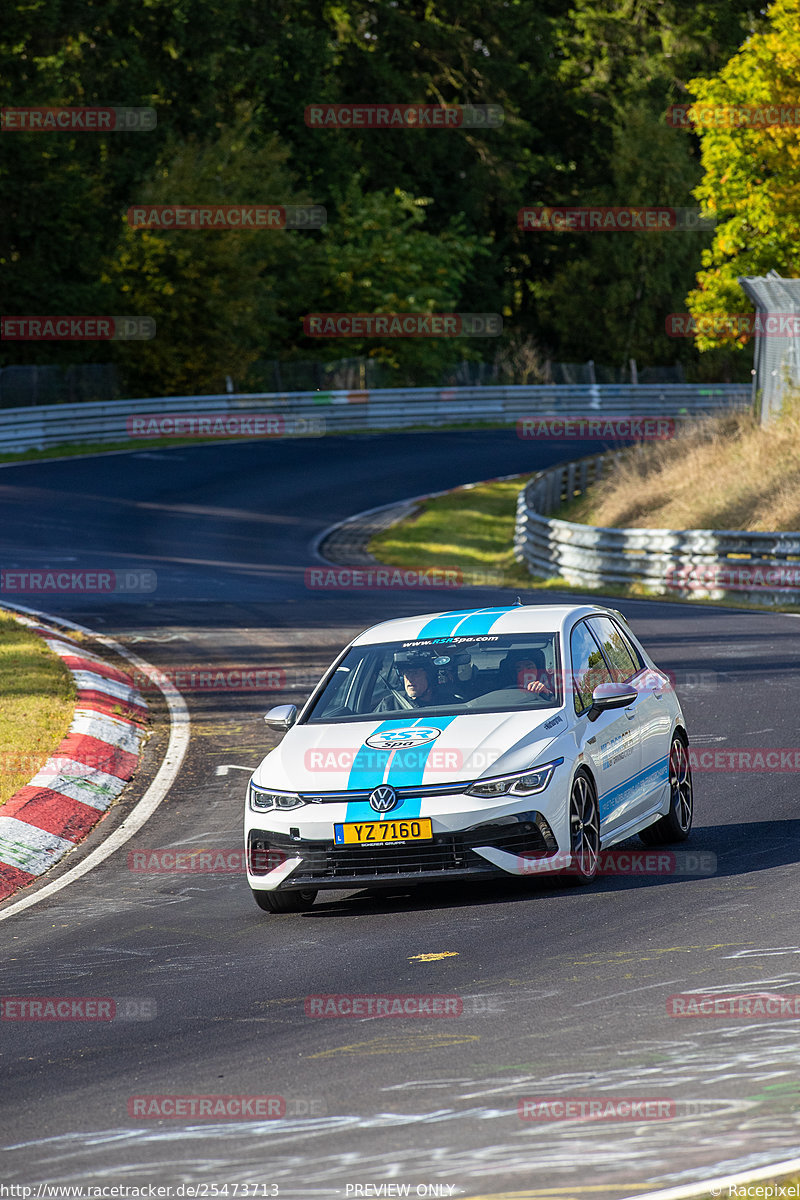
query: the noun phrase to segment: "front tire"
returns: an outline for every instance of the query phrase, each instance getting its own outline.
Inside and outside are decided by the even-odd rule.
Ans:
[[[589,774],[581,769],[574,778],[570,794],[569,822],[570,826],[570,852],[572,861],[568,874],[562,877],[566,883],[578,886],[592,883],[597,876],[600,847],[600,817],[595,787]]]
[[[303,912],[311,909],[315,901],[317,894],[317,890],[283,891],[271,891],[251,889],[255,901],[259,908],[265,911],[276,913]]]
[[[687,747],[682,738],[676,734],[672,741],[669,762],[670,806],[668,813],[639,833],[640,840],[646,845],[659,845],[685,841],[688,837],[692,826],[693,814],[693,787]]]

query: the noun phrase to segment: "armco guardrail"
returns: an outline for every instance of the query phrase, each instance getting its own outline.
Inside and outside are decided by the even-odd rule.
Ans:
[[[430,388],[384,389],[362,392],[317,392],[234,394],[93,402],[0,410],[0,451],[21,451],[70,444],[124,442],[133,436],[128,429],[129,418],[143,414],[231,414],[254,413],[279,415],[292,422],[297,433],[387,430],[465,422],[509,423],[526,417],[549,415],[598,416],[682,416],[750,406],[750,385],[675,385],[583,385],[481,386],[450,389]]]
[[[544,578],[559,577],[576,586],[599,587],[640,583],[650,591],[678,596],[717,599],[736,597],[752,604],[800,603],[800,532],[754,532],[730,530],[682,530],[594,527],[562,520],[548,515],[610,473],[622,451],[614,451],[539,472],[520,493],[518,499],[514,547],[516,560],[524,562],[533,575]]]

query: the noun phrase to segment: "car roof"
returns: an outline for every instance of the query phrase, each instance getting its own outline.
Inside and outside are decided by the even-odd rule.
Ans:
[[[388,620],[371,627],[354,639],[353,645],[408,641],[431,638],[471,636],[490,634],[553,633],[583,616],[598,614],[620,616],[616,611],[596,605],[514,605],[431,613]]]

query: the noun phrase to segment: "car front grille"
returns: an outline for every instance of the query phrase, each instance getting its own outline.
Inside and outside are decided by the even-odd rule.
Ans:
[[[399,800],[456,794],[465,794],[476,780],[471,780],[437,784],[406,786],[394,786]],[[308,803],[344,803],[356,801],[367,801],[375,788],[370,788],[339,791],[298,792],[301,799]]]
[[[341,880],[344,887],[349,880],[378,879],[382,877],[427,877],[449,873],[478,874],[496,873],[496,869],[474,850],[474,846],[490,846],[513,855],[539,857],[554,851],[557,847],[546,823],[543,830],[535,819],[485,825],[467,831],[435,835],[432,842],[414,842],[376,846],[336,846],[332,841],[305,841],[266,831],[251,831],[248,850],[252,874],[263,874],[276,865],[279,856],[286,858],[302,855],[303,862],[290,876],[286,883]],[[538,818],[538,814],[526,814],[526,817]]]

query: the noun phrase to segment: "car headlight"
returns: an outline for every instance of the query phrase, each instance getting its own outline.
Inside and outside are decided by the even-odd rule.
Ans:
[[[496,797],[504,795],[518,795],[525,796],[544,791],[548,785],[556,767],[564,763],[563,757],[525,772],[478,781],[468,788],[466,794],[481,797]]]
[[[301,806],[304,802],[298,794],[294,793],[280,792],[258,786],[250,782],[249,787],[249,804],[251,809],[258,811],[273,809],[291,809]]]

